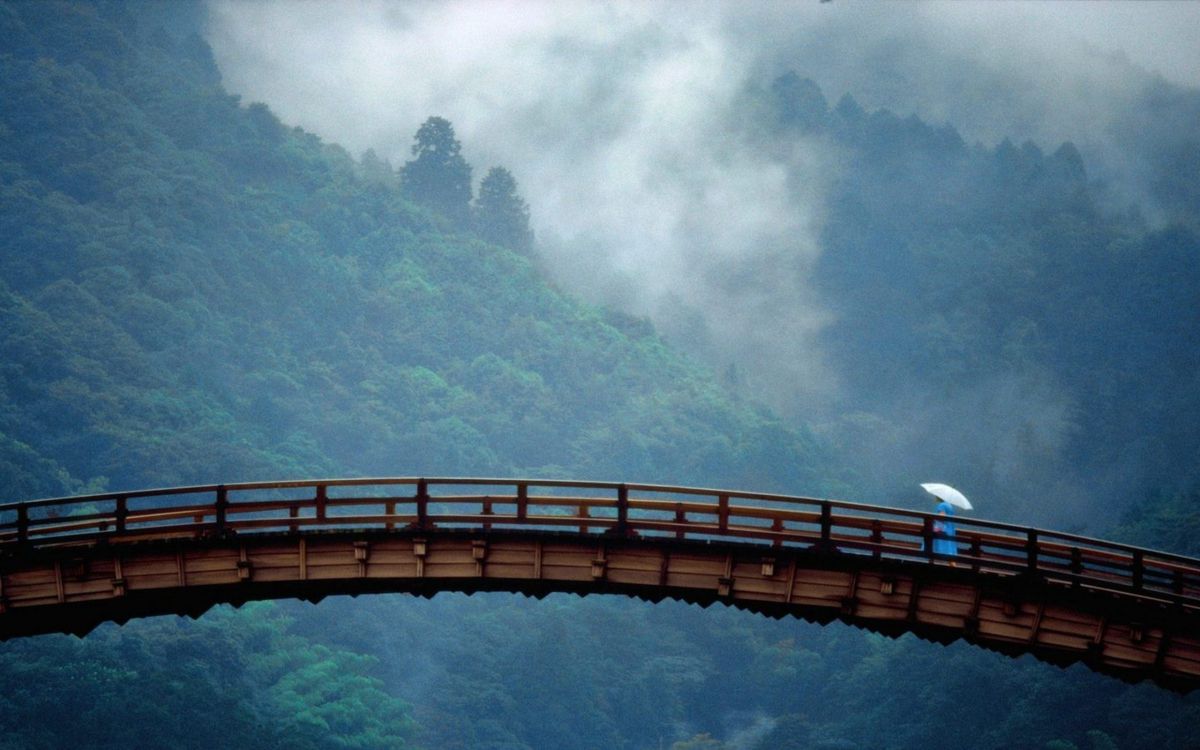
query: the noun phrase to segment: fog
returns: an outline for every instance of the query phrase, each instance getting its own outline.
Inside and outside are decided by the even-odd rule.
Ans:
[[[836,387],[814,340],[826,317],[807,285],[807,268],[818,252],[821,192],[827,161],[820,147],[798,148],[791,161],[813,176],[802,184],[789,184],[788,165],[740,143],[730,119],[758,60],[724,28],[725,7],[684,3],[672,6],[544,3],[361,4],[348,13],[338,4],[230,4],[214,6],[212,40],[228,85],[249,99],[264,100],[284,118],[356,151],[372,148],[398,166],[406,160],[415,128],[431,113],[450,118],[478,175],[494,163],[512,169],[530,205],[545,260],[564,286],[587,298],[651,317],[667,335],[721,363],[733,362],[755,374],[761,392],[780,406],[809,402]]]
[[[1157,214],[1138,152],[1122,143],[1145,86],[1159,78],[1186,87],[1200,86],[1200,3],[783,3],[355,2],[216,2],[210,5],[209,36],[227,87],[248,101],[265,101],[286,123],[303,127],[358,154],[370,148],[397,167],[407,160],[415,129],[431,114],[451,119],[478,179],[493,164],[509,167],[530,204],[540,257],[561,285],[579,296],[649,317],[664,334],[720,371],[734,364],[750,392],[793,420],[834,427],[835,439],[854,444],[879,472],[923,471],[923,479],[953,480],[941,472],[964,460],[983,461],[997,483],[1026,471],[1063,472],[1044,456],[1058,453],[1070,433],[1071,397],[1033,373],[997,373],[997,383],[931,407],[919,388],[882,431],[846,420],[837,370],[820,344],[833,317],[810,276],[818,257],[827,189],[839,172],[839,153],[819,138],[796,137],[790,153],[765,153],[744,138],[745,92],[791,69],[818,82],[831,102],[848,92],[868,109],[880,107],[955,126],[968,142],[1034,141],[1049,151],[1065,140],[1076,142],[1115,206],[1136,202],[1151,220]],[[951,432],[941,454],[929,445],[930,421],[982,414],[971,446]],[[1074,509],[1087,494],[1066,477],[1055,487]]]

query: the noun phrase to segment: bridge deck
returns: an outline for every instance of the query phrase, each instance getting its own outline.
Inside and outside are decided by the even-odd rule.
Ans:
[[[100,622],[168,612],[199,614],[215,603],[284,597],[315,599],[336,593],[508,590],[540,595],[552,591],[620,593],[655,600],[669,597],[704,603],[719,601],[776,616],[791,614],[822,622],[836,619],[893,635],[908,632],[945,643],[959,638],[1012,655],[1026,653],[1059,665],[1079,662],[1127,680],[1150,679],[1176,690],[1200,686],[1200,560],[1078,536],[958,517],[957,556],[934,555],[934,515],[820,499],[653,485],[524,480],[387,478],[216,485],[50,499],[0,506],[0,638],[56,631],[84,633]]]

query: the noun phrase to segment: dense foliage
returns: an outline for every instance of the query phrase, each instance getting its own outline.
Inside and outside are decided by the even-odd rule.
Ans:
[[[490,170],[472,207],[470,172],[448,121],[433,116],[415,137],[414,159],[398,171],[368,152],[361,160],[228,95],[197,27],[149,3],[0,3],[0,476],[9,500],[99,488],[321,475],[470,473],[641,479],[818,494],[873,486],[868,472],[848,473],[811,436],[723,389],[707,371],[668,348],[645,321],[575,302],[544,282],[532,260],[527,209],[506,169]],[[1190,743],[1200,704],[1158,690],[953,645],[946,648],[722,610],[560,596],[537,602],[497,595],[413,601],[398,597],[218,609],[195,622],[171,617],[102,628],[87,638],[41,637],[0,646],[2,747],[623,748],[1137,748]],[[1085,394],[1069,410],[1082,438],[1065,454],[1081,472],[1128,465],[1151,477],[1195,459],[1196,239],[1184,223],[1157,231],[1098,206],[1074,148],[968,147],[949,129],[862,110],[848,97],[831,110],[817,85],[793,75],[754,95],[756,138],[782,150],[796,133],[829,138],[852,160],[835,200],[821,285],[840,301],[835,337],[864,409],[853,418],[879,428],[908,382],[939,392],[993,386],[993,373]],[[1195,552],[1196,493],[1165,486],[1119,527],[1125,539]],[[1162,400],[1149,411],[1122,407],[1149,390]],[[1036,430],[1020,450],[1040,450]]]
[[[457,140],[452,124],[444,118],[435,116],[428,119],[417,131],[412,153],[415,158],[404,165],[401,175],[405,193],[414,200],[427,206],[461,226],[467,222],[472,194],[471,168],[461,154],[461,143]]]
[[[1200,325],[1200,241],[1193,224],[1200,205],[1181,191],[1171,202],[1173,221],[1151,225],[1136,209],[1109,208],[1106,187],[1090,179],[1078,150],[1067,141],[1047,153],[1034,143],[967,144],[950,125],[936,126],[884,110],[867,112],[847,93],[831,108],[818,85],[791,72],[750,97],[756,139],[784,159],[790,143],[816,141],[842,164],[831,187],[815,284],[834,317],[824,340],[845,387],[834,433],[845,444],[845,458],[859,461],[866,492],[895,498],[894,477],[952,476],[986,502],[989,515],[1058,525],[1091,519],[1098,534],[1131,503],[1156,490],[1182,492],[1199,482],[1200,350],[1194,344]],[[1192,142],[1151,127],[1130,148],[1157,142],[1175,156],[1173,164],[1156,163],[1163,180],[1200,184],[1185,165],[1200,154],[1191,122]],[[1178,113],[1200,107],[1200,93],[1178,91],[1172,99],[1146,112]],[[803,164],[792,175],[804,180]]]
[[[482,238],[495,244],[521,251],[529,251],[533,244],[533,236],[529,226],[529,208],[518,192],[515,180],[510,172],[502,167],[493,167],[480,183],[480,190],[474,206],[474,226]]]
[[[285,129],[263,105],[244,107],[223,92],[203,41],[137,33],[123,5],[5,5],[6,38],[1,97],[8,103],[0,123],[4,245],[0,250],[1,443],[15,498],[91,486],[129,487],[240,477],[350,473],[561,474],[634,477],[693,483],[732,482],[774,489],[820,486],[811,440],[753,406],[731,400],[705,373],[670,351],[644,322],[575,303],[545,285],[527,259],[447,226],[442,215],[419,210],[341,151],[302,131]],[[427,159],[430,180],[449,179],[458,191],[452,213],[467,210],[471,192],[460,191],[463,163],[449,122],[432,117],[417,135],[416,160],[401,170],[406,193]],[[523,205],[501,169],[481,195],[480,215]],[[103,77],[73,60],[84,52],[105,60]]]

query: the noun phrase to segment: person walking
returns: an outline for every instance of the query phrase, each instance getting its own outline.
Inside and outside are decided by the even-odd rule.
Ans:
[[[935,509],[937,516],[932,525],[932,553],[946,557],[957,557],[956,526],[953,520],[955,507],[971,510],[972,506],[963,494],[949,485],[937,483],[926,483],[921,485],[937,502]],[[951,560],[949,565],[956,566],[955,562]]]
[[[938,555],[957,556],[957,545],[955,541],[956,527],[952,520],[954,513],[952,505],[944,500],[940,500],[935,507],[939,518],[933,522],[933,552]]]

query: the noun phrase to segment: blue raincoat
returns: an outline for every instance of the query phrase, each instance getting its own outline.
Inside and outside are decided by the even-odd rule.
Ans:
[[[933,542],[933,553],[938,554],[952,556],[957,554],[957,545],[953,538],[956,531],[955,524],[948,519],[954,516],[953,506],[943,500],[936,507],[936,512],[945,514],[945,517],[934,520],[933,529],[935,536]]]

